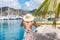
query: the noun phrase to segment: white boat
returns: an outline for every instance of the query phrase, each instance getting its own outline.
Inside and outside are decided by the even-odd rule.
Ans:
[[[21,19],[23,17],[19,16],[18,16],[13,15],[9,16],[9,19],[15,20],[16,19]]]
[[[4,19],[1,15],[0,18],[0,19]]]
[[[19,16],[16,16],[16,19],[21,19],[23,17]]]
[[[10,20],[8,19],[13,20],[20,18],[19,19],[23,17],[19,16],[0,16],[0,20]]]

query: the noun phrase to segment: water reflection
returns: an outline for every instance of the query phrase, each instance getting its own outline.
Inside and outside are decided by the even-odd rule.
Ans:
[[[19,20],[0,20],[0,40],[22,40],[23,39],[24,31],[24,27],[20,27],[20,24],[22,20],[21,19]],[[35,28],[36,27],[31,28],[34,30]]]
[[[0,20],[0,40],[22,40],[24,32],[23,27],[20,28],[20,26],[21,20]],[[21,32],[21,30],[22,30],[22,31]],[[21,35],[21,36],[20,37],[20,35]]]

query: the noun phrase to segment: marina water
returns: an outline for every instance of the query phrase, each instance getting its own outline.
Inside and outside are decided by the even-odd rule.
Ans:
[[[24,35],[24,27],[23,26],[21,27],[20,25],[22,21],[22,19],[18,20],[0,20],[0,40],[22,40]],[[35,28],[36,27],[31,28],[34,30]]]

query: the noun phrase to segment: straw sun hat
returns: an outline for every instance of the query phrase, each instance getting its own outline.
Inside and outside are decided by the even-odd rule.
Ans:
[[[27,14],[23,16],[23,20],[26,21],[32,21],[36,18],[33,16],[32,15],[32,14]]]

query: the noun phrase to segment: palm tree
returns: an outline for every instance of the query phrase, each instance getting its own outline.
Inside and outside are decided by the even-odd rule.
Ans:
[[[56,19],[58,16],[58,0],[45,0],[34,13],[33,15],[35,16],[39,16],[42,15],[43,20],[47,15],[48,13],[49,10],[51,15],[52,14],[55,14],[54,21],[53,20],[53,25],[56,25]],[[43,8],[43,12],[41,13],[40,12]],[[53,13],[52,12],[53,10]]]
[[[33,15],[36,16],[40,17],[38,16],[42,15],[42,18],[46,18],[45,17],[47,13],[48,15],[47,11],[48,13],[49,3],[50,5],[50,0],[45,0],[36,11],[35,11]],[[39,12],[43,9],[44,10],[43,13],[41,13]],[[37,18],[37,20],[38,20],[38,19]],[[42,19],[42,20],[43,20],[44,19]],[[42,24],[42,23],[41,22],[41,24]]]
[[[40,11],[44,6],[48,0],[45,0],[38,8],[34,13],[34,14],[32,15],[37,16]]]
[[[59,5],[58,0],[54,0],[54,5],[53,6],[55,14],[54,21],[53,20],[53,24],[56,28],[56,20],[58,16],[59,12],[58,14],[58,3]]]

